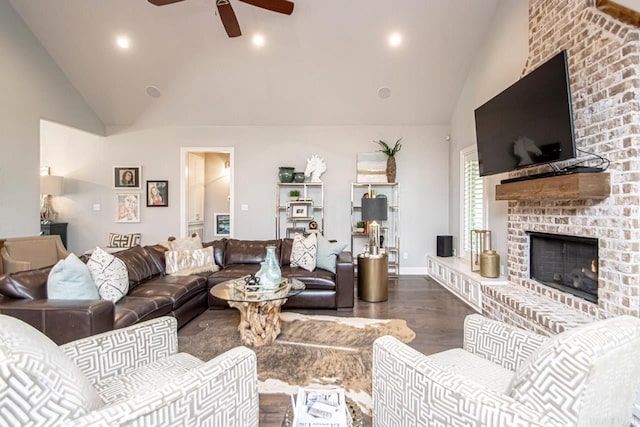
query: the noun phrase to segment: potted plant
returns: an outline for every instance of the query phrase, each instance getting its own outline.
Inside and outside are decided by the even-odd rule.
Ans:
[[[365,229],[365,222],[363,221],[358,221],[356,225],[356,232],[359,233],[364,233]]]
[[[289,196],[291,200],[298,200],[300,195],[300,191],[298,190],[290,190],[289,192]]]
[[[384,140],[373,141],[383,147],[379,151],[387,155],[387,163],[386,167],[387,183],[394,183],[396,179],[396,166],[395,155],[401,150],[402,146],[401,142],[402,138],[399,138],[396,142],[393,147],[389,146]]]

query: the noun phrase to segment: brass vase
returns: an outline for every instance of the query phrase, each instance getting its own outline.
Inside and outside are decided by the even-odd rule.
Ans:
[[[386,170],[387,182],[390,183],[395,183],[396,181],[396,162],[395,157],[391,156],[388,156],[387,159]]]

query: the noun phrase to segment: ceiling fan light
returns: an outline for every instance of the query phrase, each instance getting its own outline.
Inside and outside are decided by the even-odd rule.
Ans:
[[[252,40],[253,44],[259,47],[263,46],[265,42],[265,38],[260,34],[255,34]]]
[[[389,36],[388,41],[390,46],[395,47],[399,46],[402,42],[402,38],[401,34],[397,33],[393,33]]]
[[[128,38],[123,36],[119,36],[116,40],[117,45],[122,49],[128,49],[130,46],[130,42]]]

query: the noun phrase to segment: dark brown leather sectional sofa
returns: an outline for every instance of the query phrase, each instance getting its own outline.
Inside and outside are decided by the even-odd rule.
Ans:
[[[124,261],[128,271],[130,287],[128,294],[115,304],[110,301],[98,300],[47,300],[47,278],[51,267],[26,271],[0,276],[0,313],[15,316],[33,325],[59,344],[165,315],[175,316],[180,328],[208,308],[224,308],[227,303],[211,296],[208,292],[213,285],[257,271],[266,254],[266,245],[275,245],[280,256],[283,276],[297,278],[305,283],[307,290],[287,301],[284,308],[329,308],[341,310],[352,310],[354,302],[353,264],[350,252],[343,252],[338,256],[335,273],[318,268],[311,273],[297,267],[291,267],[289,261],[292,243],[291,239],[264,241],[251,241],[231,239],[224,239],[204,244],[214,247],[214,258],[220,268],[218,272],[186,276],[166,275],[164,253],[166,249],[160,245],[137,247],[113,254]]]

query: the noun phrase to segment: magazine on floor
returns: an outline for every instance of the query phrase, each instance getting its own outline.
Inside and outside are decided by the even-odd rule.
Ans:
[[[294,405],[294,427],[347,427],[353,425],[347,408],[344,389],[340,388],[304,388],[300,387]]]

